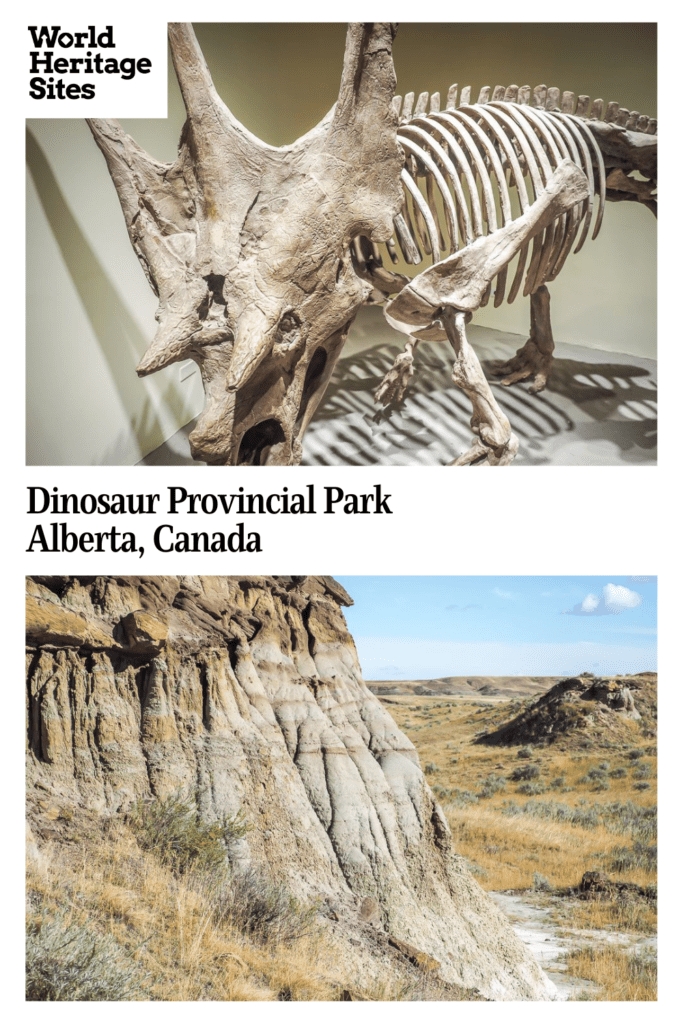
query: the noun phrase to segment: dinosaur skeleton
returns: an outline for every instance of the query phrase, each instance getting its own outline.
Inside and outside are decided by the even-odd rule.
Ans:
[[[385,402],[401,396],[412,372],[412,352],[420,340],[449,341],[455,352],[453,380],[473,402],[474,445],[454,463],[509,464],[519,446],[467,340],[465,327],[474,312],[493,295],[495,306],[521,292],[531,297],[532,336],[522,350],[499,370],[507,383],[533,376],[532,390],[540,390],[548,379],[553,347],[546,282],[555,279],[574,244],[580,250],[593,223],[593,238],[599,230],[605,200],[636,200],[653,208],[656,173],[656,122],[610,103],[602,121],[602,101],[596,100],[588,120],[589,98],[544,87],[483,90],[472,105],[469,89],[450,88],[444,112],[438,95],[421,94],[413,113],[414,96],[396,97],[392,49],[395,26],[384,24],[350,25],[337,104],[316,128],[288,147],[272,148],[248,133],[219,98],[190,25],[169,25],[170,47],[187,114],[176,162],[163,165],[147,154],[113,120],[88,121],[115,183],[131,241],[159,301],[157,333],[137,369],[141,376],[188,357],[200,364],[207,404],[190,438],[192,455],[211,464],[297,464],[301,458],[301,438],[322,397],[356,313],[365,302],[383,301],[388,322],[409,336],[406,347],[379,388],[376,398]],[[384,259],[398,263],[398,247],[407,265],[433,262],[413,279],[384,267]]]
[[[385,247],[392,262],[398,262],[396,242],[406,262],[418,265],[427,257],[434,263],[497,228],[499,219],[508,225],[520,209],[523,213],[539,195],[562,160],[571,159],[588,177],[589,192],[585,201],[554,222],[520,251],[516,271],[511,281],[506,264],[495,280],[494,306],[516,298],[524,281],[523,296],[531,295],[531,336],[515,357],[493,369],[505,386],[533,376],[530,392],[542,391],[548,380],[554,347],[549,312],[549,293],[545,283],[555,280],[575,242],[575,253],[584,246],[593,217],[592,240],[600,230],[606,200],[636,199],[656,212],[655,181],[630,178],[623,169],[656,174],[656,138],[640,139],[635,152],[603,154],[594,132],[609,132],[608,124],[654,137],[658,122],[610,102],[604,123],[595,121],[602,115],[603,100],[593,101],[590,121],[586,119],[591,98],[566,92],[561,97],[558,88],[496,87],[489,103],[490,87],[482,88],[476,104],[470,104],[470,87],[463,88],[457,109],[457,84],[449,89],[446,110],[440,111],[440,95],[422,93],[413,114],[414,93],[405,96],[398,136],[406,157],[403,173],[404,207],[395,222],[395,237]],[[433,318],[435,306],[424,308],[424,318],[400,316],[414,298],[405,277],[378,272],[382,260],[377,247],[365,265],[383,299],[399,290],[399,299],[389,303],[384,311],[391,324],[411,337],[376,392],[377,402],[401,401],[413,370],[413,356],[418,340],[450,340],[451,334]],[[473,461],[482,451],[475,439],[474,449],[455,464]],[[488,304],[493,282],[485,290],[478,306]],[[401,97],[394,97],[394,108],[401,111]],[[425,196],[419,189],[420,178],[426,180]]]

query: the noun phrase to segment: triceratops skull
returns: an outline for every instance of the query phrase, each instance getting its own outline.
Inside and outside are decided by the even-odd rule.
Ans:
[[[94,120],[88,122],[107,163],[121,202],[131,241],[159,300],[157,333],[137,369],[142,376],[180,360],[193,359],[200,365],[207,404],[190,438],[193,457],[214,464],[296,464],[301,459],[301,438],[323,394],[353,319],[372,287],[355,271],[350,242],[359,234],[377,243],[389,239],[402,201],[400,178],[403,156],[396,139],[397,115],[391,105],[395,84],[392,54],[394,27],[388,24],[351,25],[348,31],[339,99],[319,126],[288,147],[270,147],[249,133],[232,115],[217,94],[190,24],[169,25],[171,51],[187,114],[176,162],[163,165],[148,155],[114,121]]]

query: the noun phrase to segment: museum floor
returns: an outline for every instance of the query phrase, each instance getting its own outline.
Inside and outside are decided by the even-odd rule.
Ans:
[[[380,308],[368,309],[356,324],[321,404],[304,437],[304,465],[446,465],[471,445],[469,402],[450,380],[451,347],[439,344],[424,344],[417,349],[414,375],[402,406],[376,406],[371,396],[400,349],[401,339],[385,324]],[[558,343],[551,381],[541,395],[529,395],[525,383],[506,388],[494,382],[493,390],[521,444],[513,465],[654,465],[656,461],[656,360]],[[491,361],[510,357],[526,339],[471,324],[467,333],[490,381],[495,381],[488,366]],[[195,421],[190,422],[138,465],[192,465],[188,438]]]

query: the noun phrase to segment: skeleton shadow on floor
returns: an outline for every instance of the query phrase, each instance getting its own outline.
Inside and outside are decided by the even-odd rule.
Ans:
[[[416,351],[415,371],[403,403],[381,408],[373,402],[373,393],[395,359],[396,347],[383,343],[339,361],[323,401],[304,439],[304,465],[447,464],[470,445],[470,405],[464,394],[451,383],[449,349],[440,345],[423,346]],[[514,465],[591,464],[591,446],[599,456],[595,464],[654,463],[656,440],[656,385],[646,369],[618,361],[593,363],[562,357],[556,359],[548,388],[539,395],[530,395],[523,383],[503,388],[492,374],[493,360],[481,360],[498,402],[520,440],[520,452]],[[567,463],[563,463],[561,452],[553,457],[564,444],[574,449]]]

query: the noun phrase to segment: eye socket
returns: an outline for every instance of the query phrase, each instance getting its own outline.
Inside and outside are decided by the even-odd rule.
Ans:
[[[304,341],[304,333],[302,330],[302,321],[298,314],[293,310],[288,310],[282,316],[279,322],[275,338],[274,351],[282,355],[291,353],[301,347]]]
[[[299,329],[301,325],[301,320],[293,309],[284,313],[278,326],[278,333],[281,335],[286,335],[291,333],[291,332]]]

